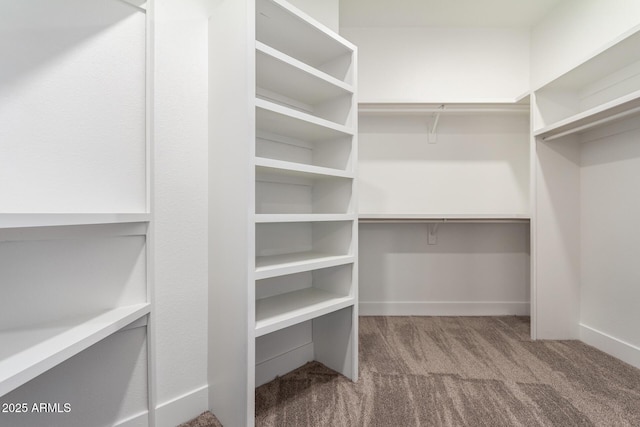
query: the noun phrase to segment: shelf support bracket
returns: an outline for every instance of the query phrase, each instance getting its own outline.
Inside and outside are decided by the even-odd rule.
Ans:
[[[440,117],[441,111],[445,111],[444,110],[445,107],[443,103],[439,108],[440,111],[437,112],[433,114],[434,120],[433,125],[429,131],[428,132],[428,142],[431,144],[437,143],[437,128]]]
[[[437,233],[439,226],[440,222],[436,222],[434,223],[429,223],[428,226],[428,245],[436,245],[437,243]]]

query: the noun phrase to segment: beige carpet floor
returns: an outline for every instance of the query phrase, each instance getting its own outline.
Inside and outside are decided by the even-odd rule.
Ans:
[[[491,426],[640,426],[640,371],[579,341],[530,341],[529,336],[529,319],[521,317],[361,317],[360,322],[360,374],[358,383],[353,383],[315,361],[256,389],[256,426],[262,426]],[[190,427],[213,426],[217,424],[186,424]]]

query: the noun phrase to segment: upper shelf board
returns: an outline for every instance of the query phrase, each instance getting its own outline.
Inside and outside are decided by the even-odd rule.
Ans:
[[[149,222],[151,218],[151,214],[143,213],[128,214],[108,213],[44,213],[10,213],[5,214],[0,214],[0,229],[62,226],[85,225],[109,224],[126,223]]]
[[[534,136],[542,138],[544,140],[552,140],[563,136],[582,132],[607,123],[633,115],[640,114],[640,90],[577,114],[535,131]]]
[[[403,223],[438,222],[455,222],[478,223],[484,223],[523,222],[529,222],[531,216],[523,214],[400,214],[387,213],[383,214],[359,214],[359,221],[363,223]]]
[[[529,114],[529,104],[524,103],[508,102],[500,103],[492,102],[490,103],[359,103],[359,113],[369,115],[412,115],[435,114],[439,113],[444,114]]]
[[[307,64],[317,67],[342,56],[351,54],[356,50],[355,46],[325,26],[285,1],[279,0],[256,0],[256,39],[285,53]],[[288,31],[281,31],[284,27]]]
[[[593,55],[585,60],[579,65],[562,75],[547,83],[542,85],[534,90],[576,90],[582,88],[634,63],[638,61],[638,55],[633,53],[640,52],[640,25],[603,47]]]
[[[260,42],[256,42],[256,82],[258,87],[310,105],[316,105],[333,98],[353,94],[354,90],[352,86],[289,56],[282,53]]]

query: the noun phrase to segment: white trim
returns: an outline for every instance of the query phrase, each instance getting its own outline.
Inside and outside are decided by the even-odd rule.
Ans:
[[[580,323],[580,328],[579,337],[581,341],[623,361],[637,368],[640,368],[640,347],[634,345],[621,340],[584,324]]]
[[[301,366],[310,361],[314,360],[314,348],[313,341],[292,350],[256,365],[255,370],[255,388],[272,380],[277,376],[283,375]]]
[[[524,316],[529,315],[529,302],[450,302],[446,301],[440,302],[421,302],[399,301],[392,301],[388,302],[359,302],[359,316],[366,316],[475,316],[519,315]]]
[[[208,406],[209,392],[208,385],[204,385],[183,395],[158,405],[156,408],[156,427],[172,427],[188,421],[196,417],[202,413],[208,410]]]
[[[149,411],[144,411],[137,414],[117,422],[114,425],[114,427],[147,427],[149,424]]]

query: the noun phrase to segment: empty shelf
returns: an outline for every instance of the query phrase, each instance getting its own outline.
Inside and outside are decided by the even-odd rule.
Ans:
[[[0,229],[5,228],[23,228],[38,227],[61,226],[86,225],[124,223],[147,222],[151,220],[151,215],[146,213],[59,213],[38,213],[34,214],[30,213],[7,213],[5,214],[0,214]]]
[[[449,114],[529,114],[529,104],[522,104],[514,101],[508,102],[497,102],[476,103],[391,103],[359,103],[359,113],[363,115],[421,115],[438,113]]]
[[[632,93],[583,112],[577,114],[540,129],[534,132],[534,136],[540,137],[544,140],[550,140],[574,133],[578,133],[628,116],[640,114],[640,91],[636,91]]]
[[[115,309],[91,316],[86,316],[22,328],[0,330],[0,341],[2,345],[0,349],[0,396],[4,395],[29,381],[37,376],[70,358],[125,326],[141,318],[150,312],[150,304],[145,303]]]
[[[342,170],[297,163],[257,157],[255,160],[256,172],[262,172],[277,173],[281,175],[314,179],[323,178],[354,178],[354,174],[349,171]]]
[[[285,136],[305,141],[314,141],[334,139],[354,135],[354,131],[349,127],[325,120],[314,116],[261,99],[256,99],[256,128],[261,131],[266,131],[271,133]]]
[[[354,46],[296,8],[281,0],[258,0],[256,4],[256,39],[276,48],[281,51],[306,63],[316,67],[345,55],[349,55],[355,50]]]
[[[257,71],[256,78],[258,87],[299,101],[309,105],[315,105],[334,98],[353,94],[353,87],[325,73],[307,65],[260,42],[256,42],[256,67]]]
[[[472,223],[489,222],[529,222],[530,218],[529,215],[521,214],[399,214],[386,213],[382,214],[359,214],[359,222],[380,223],[411,222],[467,222]]]
[[[345,221],[351,221],[356,219],[356,214],[255,214],[255,223],[271,223],[294,222],[322,222]]]
[[[314,252],[300,252],[298,253],[270,256],[261,256],[256,258],[255,280],[290,274],[353,263],[355,259],[353,255],[336,255]]]
[[[256,301],[256,319],[255,332],[257,337],[339,310],[354,304],[354,298],[329,292],[314,288],[309,288],[287,293],[263,299]]]

